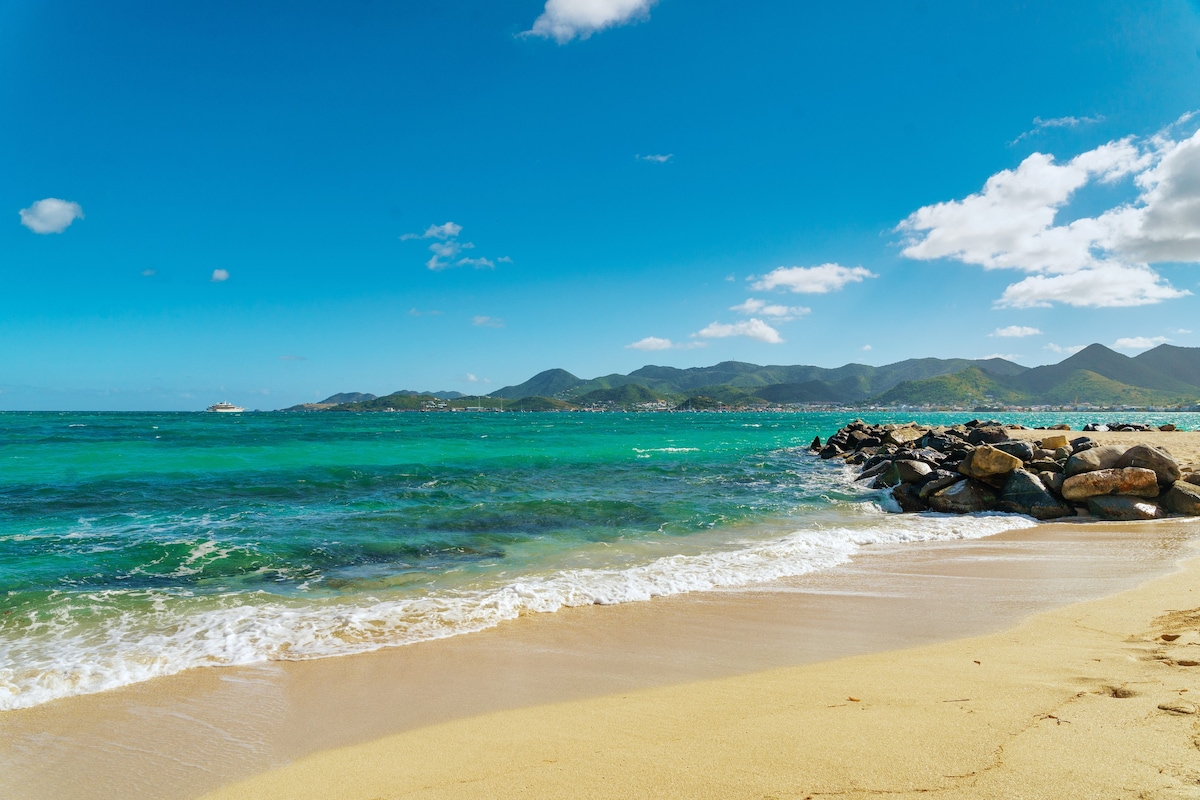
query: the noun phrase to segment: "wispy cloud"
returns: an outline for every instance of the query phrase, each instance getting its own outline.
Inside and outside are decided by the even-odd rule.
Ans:
[[[648,17],[650,8],[656,0],[547,0],[543,13],[535,20],[532,29],[524,35],[552,38],[561,44],[576,38],[585,39],[599,30]]]
[[[752,318],[742,322],[727,324],[713,322],[698,332],[691,334],[692,337],[709,338],[724,338],[742,336],[766,343],[778,344],[784,341],[778,331],[765,322],[756,318]]]
[[[785,289],[794,293],[822,294],[839,290],[850,283],[862,282],[864,279],[878,277],[863,267],[847,267],[832,263],[811,267],[780,267],[760,277],[751,275],[753,289],[763,291],[778,289]]]
[[[223,282],[228,280],[230,276],[229,271],[219,268],[213,270],[210,278],[211,282]]]
[[[1081,125],[1095,124],[1104,121],[1105,117],[1101,115],[1076,117],[1068,116],[1045,119],[1038,117],[1033,118],[1033,128],[1023,133],[1009,144],[1014,145],[1026,138],[1048,128],[1075,128]]]
[[[1059,354],[1072,355],[1085,349],[1086,345],[1079,345],[1063,346],[1053,343],[1047,343],[1043,349]]]
[[[472,323],[474,326],[494,328],[503,328],[505,324],[503,319],[493,317],[484,315],[477,315],[472,318]]]
[[[641,154],[634,156],[638,160],[663,164],[668,162],[672,159],[674,154],[660,154],[640,155]]]
[[[156,270],[148,268],[141,271],[141,276],[146,277],[152,277],[157,274]]]
[[[1013,325],[995,329],[992,333],[988,334],[991,337],[1019,338],[1043,334],[1039,329],[1032,327]]]
[[[472,373],[465,373],[465,381],[469,383],[477,383],[490,384],[491,380],[488,378],[482,378]]]
[[[457,266],[467,266],[479,269],[494,269],[496,262],[511,263],[512,259],[506,256],[493,260],[483,257],[459,257],[463,251],[475,249],[474,243],[460,240],[459,236],[464,228],[460,224],[449,221],[440,225],[431,225],[422,233],[406,233],[399,237],[401,241],[418,240],[434,240],[427,246],[432,255],[425,264],[428,269],[438,271]]]
[[[673,349],[681,349],[685,350],[702,348],[708,345],[707,343],[698,341],[694,342],[674,342],[668,338],[653,337],[651,336],[625,346],[628,349],[632,349],[644,351],[653,351]]]
[[[917,209],[896,228],[903,236],[903,256],[919,260],[948,259],[989,269],[1008,269],[1026,273],[1030,276],[1008,286],[994,305],[998,307],[1045,307],[1058,303],[1081,307],[1113,307],[1147,305],[1192,294],[1175,288],[1150,266],[1156,263],[1200,263],[1200,232],[1194,221],[1200,199],[1200,131],[1178,140],[1175,133],[1193,117],[1189,114],[1151,137],[1129,137],[1112,141],[1058,164],[1052,154],[1032,153],[1016,168],[992,174],[978,194]],[[1083,187],[1114,184],[1129,180],[1137,197],[1092,216],[1058,224],[1057,217]]]
[[[1170,341],[1169,337],[1161,336],[1155,337],[1130,337],[1120,338],[1115,341],[1113,345],[1114,349],[1133,350],[1145,350]]]
[[[55,234],[63,232],[77,219],[82,219],[84,215],[81,207],[78,203],[50,197],[33,202],[30,206],[19,211],[21,224],[36,234]]]
[[[998,353],[994,353],[980,357],[980,360],[1000,359],[1010,361],[1014,361],[1022,356],[1018,354]]]
[[[789,321],[811,313],[811,308],[796,306],[788,306],[780,304],[774,304],[760,299],[748,298],[744,303],[730,307],[730,310],[747,315],[759,314],[770,317],[777,322]]]

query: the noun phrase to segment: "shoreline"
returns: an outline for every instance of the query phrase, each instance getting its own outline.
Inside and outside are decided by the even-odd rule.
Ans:
[[[985,538],[866,548],[847,566],[747,590],[707,592],[615,606],[587,607],[525,617],[484,632],[373,653],[314,661],[196,670],[100,694],[72,698],[0,716],[0,775],[23,775],[5,791],[10,797],[191,797],[291,763],[297,768],[338,748],[359,747],[488,718],[482,715],[531,713],[552,703],[612,703],[624,693],[665,692],[701,681],[740,680],[867,653],[881,653],[1003,630],[1038,611],[1117,591],[1174,568],[1195,528],[1174,521],[1145,524],[1044,525]]]
[[[1109,597],[1042,612],[1000,633],[735,677],[477,716],[318,754],[205,796],[207,800],[288,798],[637,796],[714,797],[918,796],[937,791],[941,797],[1194,797],[1200,777],[1200,665],[1195,654],[1200,651],[1200,558],[1194,547],[1178,571]]]

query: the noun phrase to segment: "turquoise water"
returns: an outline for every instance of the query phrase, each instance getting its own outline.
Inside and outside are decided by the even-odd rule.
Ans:
[[[337,655],[479,630],[523,613],[751,584],[836,566],[870,543],[985,535],[1031,522],[1017,517],[899,517],[882,514],[879,494],[852,484],[848,471],[804,452],[814,435],[826,437],[849,419],[842,414],[306,414],[2,413],[0,431],[0,709],[28,706],[67,695],[96,691],[196,666]],[[1044,418],[1008,415],[1026,424],[1089,420],[1062,414]],[[1162,415],[1182,427],[1200,427],[1200,415]],[[965,416],[934,414],[923,421],[957,423]],[[1153,420],[1153,415],[1105,415],[1103,419]]]

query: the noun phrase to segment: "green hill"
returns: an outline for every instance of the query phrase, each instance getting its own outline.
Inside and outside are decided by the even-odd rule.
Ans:
[[[536,396],[545,397],[553,397],[568,391],[582,383],[581,379],[562,369],[551,369],[539,373],[523,383],[513,386],[508,386],[491,393],[490,397],[513,399]]]
[[[1162,374],[1170,376],[1200,390],[1200,348],[1186,348],[1165,344],[1142,353],[1132,359],[1136,363]]]
[[[961,406],[987,404],[1017,404],[1029,402],[1028,396],[1003,384],[995,377],[973,366],[953,374],[902,382],[887,392],[874,398],[874,403],[892,405],[952,405]]]
[[[597,389],[579,397],[578,402],[584,404],[611,404],[623,406],[628,406],[667,399],[665,396],[638,384],[630,383],[615,388],[605,389]]]
[[[1042,403],[1067,405],[1084,402],[1096,405],[1173,405],[1187,400],[1186,394],[1169,393],[1125,384],[1088,370],[1079,369],[1071,373],[1064,379],[1040,395],[1039,399]]]

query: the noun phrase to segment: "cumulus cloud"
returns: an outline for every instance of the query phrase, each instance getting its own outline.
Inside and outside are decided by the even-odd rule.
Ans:
[[[759,314],[771,317],[777,321],[788,321],[811,313],[811,308],[796,306],[788,306],[780,304],[775,304],[759,299],[749,298],[744,302],[729,309],[747,315]]]
[[[476,375],[472,373],[466,373],[465,378],[466,382],[473,383],[482,383],[487,384],[491,383],[491,379],[487,378],[481,378]]]
[[[494,328],[502,328],[506,325],[503,320],[498,318],[482,315],[477,315],[472,318],[472,324],[476,326]]]
[[[547,0],[543,12],[535,21],[531,30],[526,35],[552,38],[561,44],[568,42],[575,38],[586,39],[593,33],[609,27],[648,17],[649,10],[656,0]]]
[[[451,221],[438,225],[431,225],[422,233],[408,233],[404,234],[399,238],[403,241],[415,239],[430,239],[430,238],[443,240],[456,237],[462,232],[462,226]]]
[[[832,263],[822,265],[811,267],[780,267],[760,277],[751,276],[753,289],[764,291],[783,289],[796,293],[822,294],[839,290],[849,283],[862,281],[867,278],[878,277],[863,267],[847,267]]]
[[[1086,345],[1061,346],[1054,343],[1049,343],[1043,347],[1044,349],[1059,354],[1072,355],[1085,349]]]
[[[673,158],[673,154],[651,154],[649,155],[638,155],[634,157],[638,160],[658,163],[667,163]]]
[[[871,351],[873,349],[871,344],[865,344],[861,349],[862,351],[867,352]]]
[[[46,198],[33,202],[30,207],[19,210],[21,224],[37,234],[61,233],[77,219],[82,219],[84,215],[81,206],[77,203],[56,198]]]
[[[1040,330],[1032,327],[1012,325],[994,330],[989,336],[994,337],[1017,338],[1043,334]]]
[[[223,282],[229,279],[230,274],[227,270],[218,268],[213,270],[210,281],[215,282]]]
[[[773,344],[778,344],[784,341],[778,331],[756,317],[742,322],[727,324],[713,322],[698,332],[691,334],[692,337],[709,338],[723,338],[739,336],[743,336],[763,342]]]
[[[1130,337],[1120,338],[1115,341],[1113,345],[1114,349],[1139,350],[1145,350],[1170,341],[1166,336],[1158,336],[1156,337]]]
[[[989,269],[1018,270],[1031,276],[1009,286],[995,304],[1001,307],[1035,307],[1061,303],[1082,307],[1112,307],[1146,305],[1191,294],[1173,287],[1150,266],[1164,262],[1200,263],[1200,165],[1200,131],[1178,139],[1175,132],[1192,118],[1188,115],[1152,137],[1116,139],[1060,164],[1054,156],[1034,152],[1013,169],[990,176],[981,191],[963,198],[920,208],[899,224],[906,257],[921,260],[948,259]],[[1094,215],[1063,221],[1064,211],[1082,188],[1127,183],[1134,198]]]
[[[471,266],[477,269],[493,269],[496,263],[486,258],[461,258],[455,264],[459,266]]]
[[[625,346],[628,349],[632,349],[644,351],[653,351],[673,349],[695,349],[707,346],[705,342],[674,342],[670,339],[651,336]]]

